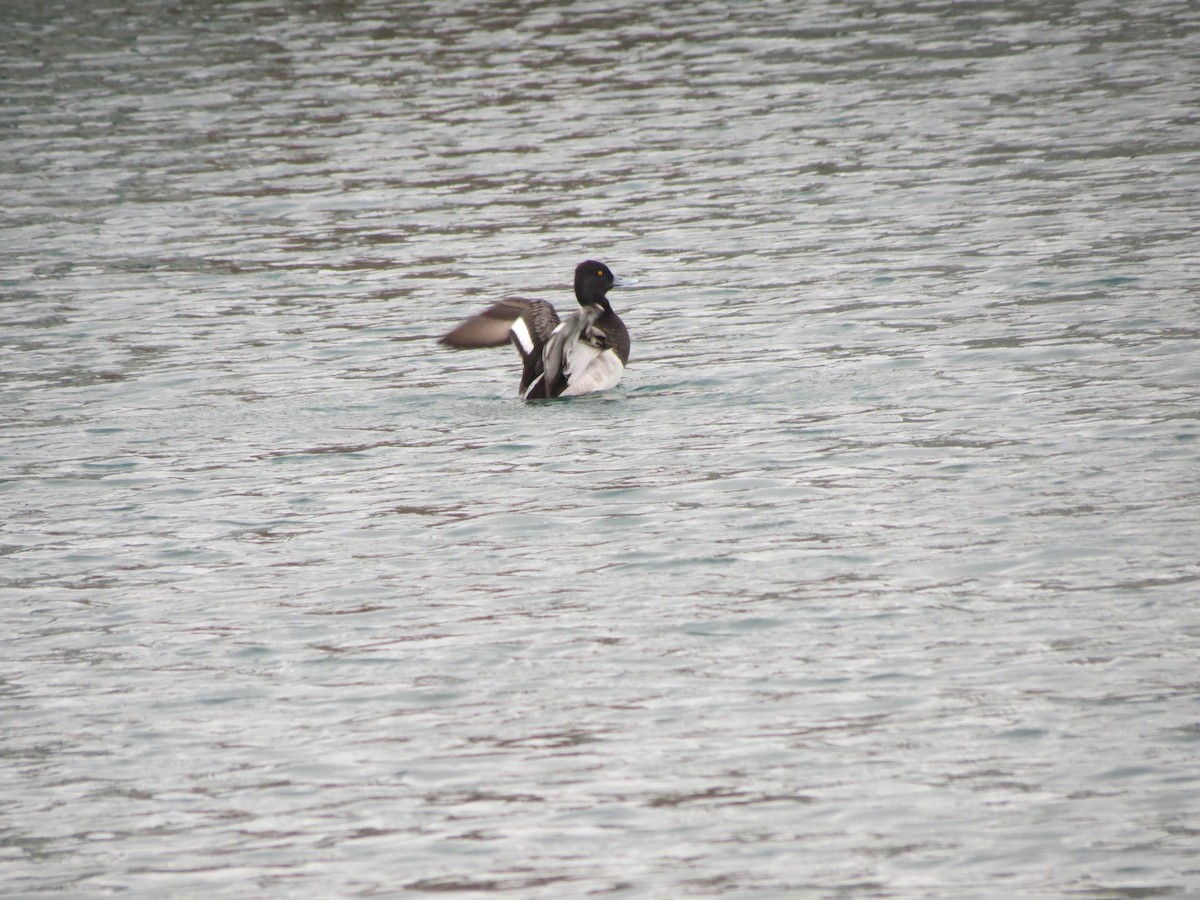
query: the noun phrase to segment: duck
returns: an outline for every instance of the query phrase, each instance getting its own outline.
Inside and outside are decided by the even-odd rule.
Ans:
[[[505,298],[465,321],[439,339],[441,344],[458,349],[497,347],[512,342],[522,360],[523,370],[518,393],[523,399],[530,400],[577,396],[610,389],[619,383],[629,359],[630,337],[626,325],[613,309],[607,296],[608,290],[635,285],[636,279],[617,277],[605,263],[587,259],[575,268],[574,290],[580,309],[560,318],[552,303],[545,300],[516,297]]]

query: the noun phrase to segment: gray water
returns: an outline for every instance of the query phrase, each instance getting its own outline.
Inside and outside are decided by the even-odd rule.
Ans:
[[[67,2],[5,3],[0,24],[0,422],[0,894],[137,896],[1102,897],[1200,896],[1200,115],[1200,10],[1194,2],[854,3],[154,2],[106,7]],[[519,370],[511,350],[450,352],[434,338],[496,298],[521,292],[571,307],[570,270],[589,256],[642,283],[612,296],[634,336],[631,366],[618,390],[577,400],[528,404],[515,399]]]

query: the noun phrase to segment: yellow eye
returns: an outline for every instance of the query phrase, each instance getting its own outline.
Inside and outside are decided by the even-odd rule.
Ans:
[[[602,277],[604,273],[603,272],[602,270],[597,270],[597,275]]]

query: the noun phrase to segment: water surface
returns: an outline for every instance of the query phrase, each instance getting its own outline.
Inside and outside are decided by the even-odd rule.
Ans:
[[[263,896],[511,896],[1148,897],[1200,892],[1198,521],[1200,74],[1193,3],[594,4],[154,3],[100,10],[66,1],[11,5],[2,17],[0,340],[0,641],[0,891],[6,895]],[[613,296],[634,337],[632,364],[619,390],[567,402],[522,404],[511,351],[451,353],[433,339],[495,298],[520,292],[570,307],[569,272],[590,256],[643,283]]]

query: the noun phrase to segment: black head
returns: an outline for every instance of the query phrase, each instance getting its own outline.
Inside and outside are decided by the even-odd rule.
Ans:
[[[611,288],[626,286],[635,282],[615,276],[605,264],[592,260],[587,260],[577,266],[575,273],[575,292],[577,299],[581,305],[593,304],[608,307],[606,295]]]

